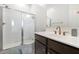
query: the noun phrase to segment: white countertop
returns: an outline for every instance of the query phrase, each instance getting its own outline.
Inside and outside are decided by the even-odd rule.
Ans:
[[[62,43],[69,45],[74,47],[79,48],[79,37],[66,36],[58,35],[52,33],[52,32],[45,31],[43,32],[38,32],[34,33],[48,38]]]

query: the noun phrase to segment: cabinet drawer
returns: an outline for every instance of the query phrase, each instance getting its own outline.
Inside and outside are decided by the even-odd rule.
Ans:
[[[59,53],[66,54],[75,54],[79,53],[79,50],[73,47],[66,45],[62,43],[57,42],[50,39],[48,41],[48,47],[49,49],[54,50]]]
[[[46,38],[42,36],[36,34],[35,37],[35,39],[39,41],[45,45],[46,45]]]

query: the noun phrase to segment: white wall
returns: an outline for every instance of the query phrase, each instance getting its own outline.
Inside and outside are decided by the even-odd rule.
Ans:
[[[67,4],[49,4],[49,5],[47,5],[47,16],[52,19],[52,22],[53,24],[51,25],[58,24],[58,25],[61,24],[61,21],[63,25],[66,26],[68,25],[68,11],[69,11],[69,6]],[[49,10],[51,8],[53,9],[53,11],[52,10]],[[59,24],[58,23],[59,23]]]
[[[64,24],[65,25],[71,27],[79,27],[79,12],[78,14],[79,10],[79,4],[68,4],[70,5],[66,4],[50,4],[52,5],[47,5],[47,10],[50,10],[48,9],[53,8],[55,10],[53,12],[49,12],[48,11],[47,16],[51,18],[53,22],[63,22]]]
[[[36,32],[43,31],[46,29],[46,23],[47,19],[46,15],[46,11],[45,7],[38,5],[33,5],[33,7],[32,12],[35,13],[35,30]]]
[[[79,13],[76,12],[79,12],[79,4],[72,4],[70,5],[69,6],[69,26],[74,27],[79,27]]]
[[[69,21],[68,21],[69,23],[69,27],[74,28],[76,28],[78,31],[77,33],[79,38],[79,5],[79,4],[70,4],[69,7]]]

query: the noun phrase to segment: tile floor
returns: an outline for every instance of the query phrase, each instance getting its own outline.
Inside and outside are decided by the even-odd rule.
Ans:
[[[21,46],[19,46],[7,49],[0,52],[0,54],[34,54],[34,49],[35,51],[34,46],[34,42],[33,44],[29,44]]]

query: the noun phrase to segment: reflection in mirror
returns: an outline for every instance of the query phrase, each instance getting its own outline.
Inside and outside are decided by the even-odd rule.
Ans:
[[[67,8],[69,8],[67,4],[51,4],[47,5],[47,23],[48,27],[56,26],[60,25],[61,26],[67,26],[68,24],[68,22],[69,18],[68,20],[69,14],[68,16],[69,9]]]

